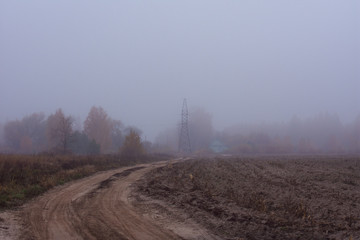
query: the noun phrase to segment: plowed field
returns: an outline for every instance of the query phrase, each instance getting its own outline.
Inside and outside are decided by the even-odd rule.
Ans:
[[[191,160],[167,165],[149,172],[137,185],[137,196],[139,207],[144,206],[162,214],[169,214],[169,210],[163,206],[172,206],[172,213],[176,215],[173,219],[191,219],[197,222],[222,239],[360,239],[360,157],[306,156],[292,156],[290,157],[260,157],[224,159],[207,159]]]

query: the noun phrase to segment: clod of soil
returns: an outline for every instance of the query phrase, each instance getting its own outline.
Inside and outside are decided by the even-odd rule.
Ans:
[[[152,199],[156,199],[170,204],[214,233],[224,239],[360,239],[360,157],[306,156],[292,157],[270,157],[219,159],[204,159],[184,161],[153,170],[137,183],[136,189],[138,194],[142,194]]]

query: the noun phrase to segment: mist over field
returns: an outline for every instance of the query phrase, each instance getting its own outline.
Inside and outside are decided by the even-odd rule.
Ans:
[[[116,152],[133,128],[139,133],[148,150],[173,152],[177,150],[179,125],[183,98],[188,100],[190,140],[194,152],[212,152],[214,144],[221,145],[221,152],[235,153],[360,153],[360,2],[356,0],[340,1],[331,0],[311,1],[204,1],[49,1],[0,1],[0,150],[6,152],[34,153],[56,148],[64,151],[76,149],[77,153]],[[61,138],[51,132],[58,132],[60,121],[62,125]],[[92,125],[93,119],[102,119],[98,125]]]

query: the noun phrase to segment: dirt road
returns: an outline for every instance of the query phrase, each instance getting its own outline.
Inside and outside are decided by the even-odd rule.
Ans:
[[[201,229],[195,224],[179,224],[180,232],[173,230],[178,228],[171,223],[171,230],[158,223],[155,218],[148,214],[143,214],[129,201],[130,186],[147,172],[155,168],[168,164],[164,162],[158,163],[146,164],[102,172],[94,175],[56,188],[37,198],[25,205],[17,212],[18,220],[21,226],[10,226],[9,229],[15,229],[16,234],[9,232],[7,236],[4,232],[0,234],[8,239],[14,239],[19,237],[21,239],[150,239],[210,239],[213,237],[207,235],[205,230]],[[201,237],[197,236],[193,237],[191,233],[196,231],[203,233]]]

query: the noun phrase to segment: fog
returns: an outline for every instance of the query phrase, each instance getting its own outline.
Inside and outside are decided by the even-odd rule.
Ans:
[[[187,99],[190,112],[199,107],[211,115],[214,129],[222,131],[241,124],[271,124],[289,122],[295,115],[302,119],[309,119],[320,114],[336,115],[343,124],[352,123],[360,113],[360,2],[356,0],[282,1],[214,1],[210,0],[183,1],[0,1],[0,125],[36,112],[43,112],[48,116],[61,107],[65,114],[84,121],[92,106],[101,106],[111,118],[120,120],[127,126],[135,126],[142,130],[143,137],[152,141],[162,132],[176,127],[179,122],[183,98]]]

